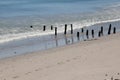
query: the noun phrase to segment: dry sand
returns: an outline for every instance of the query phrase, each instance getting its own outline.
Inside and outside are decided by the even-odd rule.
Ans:
[[[22,55],[5,59],[0,60],[0,80],[103,80],[107,79],[109,80],[113,75],[113,78],[120,78],[119,71],[120,73],[120,33],[119,33],[115,35],[106,36],[106,37],[99,38],[96,40],[87,41],[61,47],[52,49],[45,51]]]

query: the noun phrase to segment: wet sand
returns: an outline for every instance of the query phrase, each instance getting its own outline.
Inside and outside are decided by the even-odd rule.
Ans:
[[[10,58],[2,59],[0,61],[0,80],[103,80],[107,79],[110,80],[113,75],[114,80],[116,78],[120,78],[119,71],[120,73],[120,33],[117,34],[112,34],[112,35],[99,38],[98,38],[94,40],[90,40],[73,44],[71,45],[67,45],[62,47],[51,49],[44,51],[36,52],[28,54],[21,55],[19,56],[15,56]]]

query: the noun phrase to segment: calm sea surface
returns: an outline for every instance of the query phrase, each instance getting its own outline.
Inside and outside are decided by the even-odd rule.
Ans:
[[[120,0],[0,0],[0,42],[2,42],[16,39],[25,37],[26,35],[26,37],[31,35],[31,31],[33,36],[36,35],[41,35],[40,32],[41,29],[44,24],[48,25],[48,26],[52,24],[55,26],[60,27],[65,27],[60,24],[68,23],[72,23],[75,24],[74,28],[77,28],[86,26],[97,23],[97,22],[113,20],[120,19]],[[31,30],[29,27],[31,25],[35,26],[35,28]],[[59,31],[61,30],[58,27]]]

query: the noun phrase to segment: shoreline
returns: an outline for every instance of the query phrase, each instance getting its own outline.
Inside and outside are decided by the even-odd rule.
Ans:
[[[29,55],[34,55],[35,53],[35,55],[39,54],[40,55],[44,55],[44,53],[48,53],[51,52],[49,53],[56,51],[54,52],[59,51],[65,48],[67,48],[71,47],[69,48],[74,47],[79,45],[80,47],[87,46],[96,44],[96,42],[101,41],[99,42],[104,42],[108,41],[109,37],[112,39],[116,39],[113,37],[118,36],[119,37],[120,32],[115,33],[117,34],[106,35],[101,37],[99,37],[92,39],[92,38],[88,40],[82,41],[78,41],[74,43],[68,44],[61,46],[56,47],[47,49],[45,50],[41,50],[33,52],[27,53],[22,54],[9,57],[3,58],[0,59],[0,61],[9,59],[23,57]],[[80,45],[81,43],[81,46]]]
[[[44,36],[43,39],[40,40],[40,39],[39,35],[38,37],[30,38],[26,38],[25,40],[15,41],[15,40],[9,43],[10,42],[1,45],[0,48],[1,46],[0,50],[1,52],[0,56],[1,54],[1,59],[3,58],[10,57],[18,55],[18,56],[21,55],[33,52],[36,52],[41,50],[42,51],[58,47],[63,46],[70,44],[78,43],[79,41],[78,42],[77,37],[76,35],[78,31],[79,32],[81,31],[81,27],[80,29],[75,29],[74,32],[73,36],[71,38],[71,35],[68,37],[64,37],[66,36],[62,34],[64,33],[58,34],[57,40],[56,38],[55,40],[54,34],[45,38]],[[99,23],[88,27],[84,27],[85,30],[87,30],[87,29],[91,31],[93,28],[95,31],[95,38],[98,38],[98,33],[102,25],[104,28],[104,36],[108,35],[107,34],[108,28],[110,23],[111,25],[112,23],[112,28],[115,27],[116,27],[117,30],[115,31],[120,32],[120,26],[119,28],[120,23],[119,23],[120,21],[115,21],[115,22]],[[80,32],[80,43],[81,41],[82,43],[83,39],[84,36],[84,39],[86,39],[85,32],[83,36],[81,34]],[[90,39],[92,39],[91,33],[89,32]],[[67,35],[69,35],[70,33],[70,31],[68,31]],[[112,31],[111,33],[113,33]],[[51,41],[50,39],[51,37]]]
[[[0,60],[0,75],[1,73],[0,78],[2,80],[14,80],[12,79],[21,80],[33,80],[38,79],[45,80],[49,79],[54,80],[78,80],[80,79],[85,80],[91,79],[89,80],[96,79],[109,79],[113,76],[114,80],[115,79],[120,77],[115,75],[120,72],[119,69],[120,65],[119,64],[119,58],[120,54],[119,53],[120,51],[119,46],[120,48],[119,44],[120,36],[119,38],[120,33],[116,33],[118,34],[111,34],[110,36],[106,36],[96,39],[98,40],[93,40],[75,43],[75,44],[63,46],[48,50],[40,52],[36,52],[22,55]],[[106,77],[105,75],[107,74],[108,76]]]

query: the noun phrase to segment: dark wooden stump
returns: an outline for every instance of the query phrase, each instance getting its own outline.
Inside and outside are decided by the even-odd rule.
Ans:
[[[101,37],[101,31],[98,32],[98,37]]]
[[[116,34],[116,27],[114,27],[113,30],[113,34]]]
[[[112,25],[110,23],[108,31],[108,35],[112,34],[111,33],[111,29]]]
[[[86,36],[88,40],[89,38],[89,30],[86,30]]]
[[[103,37],[103,26],[101,26],[101,34]]]
[[[73,34],[73,25],[71,23],[71,34]]]
[[[55,36],[57,36],[57,27],[55,27]]]
[[[51,24],[51,30],[53,30],[53,26]]]
[[[80,35],[78,31],[77,33],[77,39],[79,40],[80,39]]]
[[[94,30],[92,30],[91,34],[92,32],[92,38],[94,38]]]
[[[67,32],[67,24],[65,24],[65,29],[64,33],[66,36]]]
[[[43,27],[43,31],[45,31],[46,30],[46,26],[44,25]]]
[[[33,26],[30,26],[30,28],[33,28]]]
[[[81,30],[82,34],[84,31],[84,29],[82,27]]]

